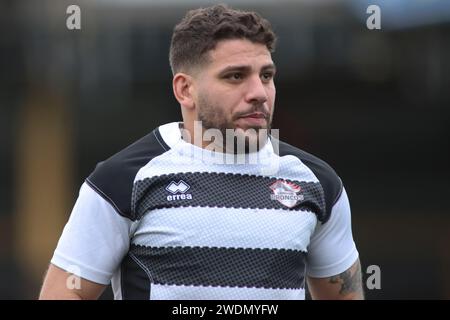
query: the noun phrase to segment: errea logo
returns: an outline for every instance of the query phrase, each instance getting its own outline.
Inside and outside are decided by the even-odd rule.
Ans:
[[[192,195],[190,193],[186,194],[186,190],[187,192],[190,188],[190,185],[185,182],[182,180],[178,181],[180,182],[171,181],[171,182],[165,189],[171,193],[172,193],[172,195],[168,195],[167,198],[168,201],[179,200],[188,200],[192,199]]]

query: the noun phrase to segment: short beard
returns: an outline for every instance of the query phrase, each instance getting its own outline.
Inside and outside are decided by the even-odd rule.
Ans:
[[[226,116],[221,108],[214,107],[205,96],[200,96],[198,104],[198,121],[200,121],[204,130],[212,129],[216,129],[220,131],[224,141],[215,141],[213,142],[223,149],[221,150],[226,150],[226,145],[227,129],[236,130],[232,120],[228,121]],[[255,141],[251,141],[250,137],[246,136],[244,138],[244,153],[248,154],[251,151],[258,151],[264,147],[267,142],[271,127],[272,118],[270,114],[267,119],[267,127],[263,128],[259,127],[250,127],[247,129],[252,129],[256,131],[257,136]],[[237,154],[242,152],[238,149],[238,137],[233,137],[233,150],[227,150],[228,152]],[[249,148],[252,143],[257,143],[256,148]],[[259,110],[262,108],[255,108],[255,110]]]

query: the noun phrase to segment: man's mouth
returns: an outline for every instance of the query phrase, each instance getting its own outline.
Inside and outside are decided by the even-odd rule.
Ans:
[[[246,115],[240,117],[242,118],[261,118],[266,119],[267,117],[264,113],[260,112],[255,112],[253,113],[248,114]]]
[[[266,125],[267,123],[267,118],[268,118],[266,114],[261,112],[255,112],[247,114],[246,114],[238,118],[238,122],[245,123],[247,126],[252,127],[262,127]]]

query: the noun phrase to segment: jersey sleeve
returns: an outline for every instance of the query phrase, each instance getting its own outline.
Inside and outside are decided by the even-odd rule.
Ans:
[[[358,257],[358,252],[352,236],[351,223],[351,212],[348,197],[344,187],[340,196],[333,206],[329,220],[325,224],[318,223],[314,232],[311,237],[307,255],[307,275],[311,277],[322,278],[333,276],[343,272],[353,265]]]
[[[129,248],[130,232],[132,225],[132,221],[118,214],[111,204],[102,197],[85,182],[80,189],[79,196],[61,236],[51,261],[54,265],[83,278],[101,284],[109,284],[110,280]]]

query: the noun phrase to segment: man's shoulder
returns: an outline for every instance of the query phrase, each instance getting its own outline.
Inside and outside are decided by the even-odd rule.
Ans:
[[[318,157],[299,148],[291,145],[285,142],[279,141],[279,156],[291,155],[296,157],[313,172],[319,181],[323,189],[325,198],[326,210],[326,217],[329,217],[333,206],[339,198],[343,188],[343,184],[341,179],[332,167],[326,162]]]
[[[113,174],[118,174],[126,172],[133,172],[147,163],[148,161],[170,149],[162,138],[158,127],[146,135],[142,137],[105,160],[98,163],[90,177],[95,176],[108,175],[111,179]]]
[[[338,182],[341,180],[333,168],[326,162],[320,158],[299,148],[282,141],[279,141],[279,156],[292,155],[299,159],[314,172],[317,176],[316,171],[321,177]]]
[[[98,163],[94,170],[86,179],[86,183],[113,206],[120,215],[131,218],[131,196],[134,179],[138,171],[154,158],[160,155],[170,149],[165,143],[161,136],[158,127],[148,134],[128,146],[110,157],[106,160]]]

